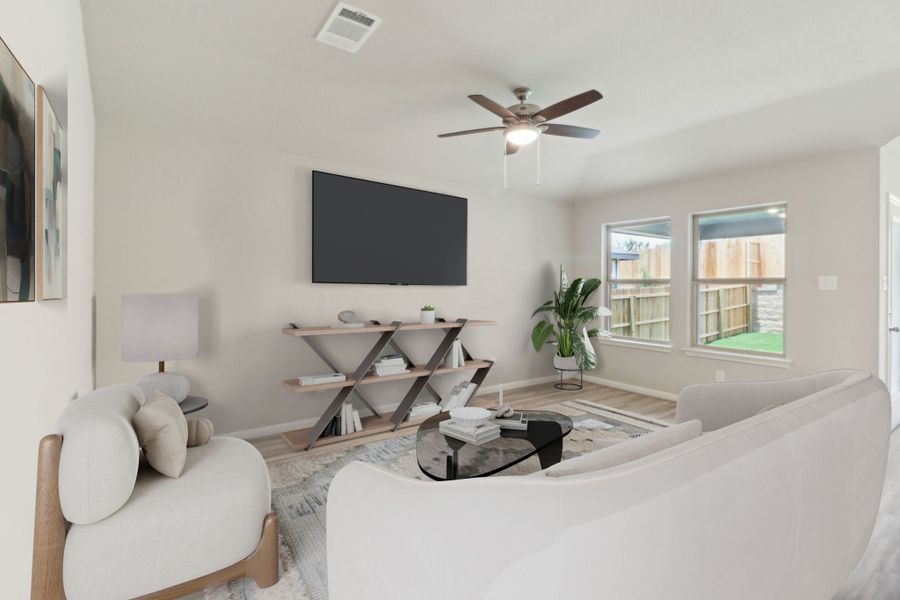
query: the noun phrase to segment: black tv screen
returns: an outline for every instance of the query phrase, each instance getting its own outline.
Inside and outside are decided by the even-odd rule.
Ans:
[[[312,183],[313,213],[313,283],[357,283],[461,286],[467,283],[467,199],[448,195],[314,171]]]

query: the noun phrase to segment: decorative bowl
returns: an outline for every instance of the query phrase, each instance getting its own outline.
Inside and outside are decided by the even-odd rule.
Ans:
[[[485,424],[490,420],[491,412],[485,408],[475,407],[458,407],[450,410],[450,415],[453,421],[457,424],[464,427],[476,427]]]

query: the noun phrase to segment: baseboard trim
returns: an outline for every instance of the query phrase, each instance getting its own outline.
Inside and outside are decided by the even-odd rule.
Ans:
[[[677,401],[677,394],[662,391],[608,379],[598,377],[591,375],[584,375],[584,380],[593,383],[638,394],[674,402]]]
[[[247,440],[257,439],[281,434],[285,432],[312,427],[317,421],[317,417],[304,419],[244,430],[230,432],[224,435]],[[502,384],[505,391],[537,385],[554,381],[559,377],[555,375],[515,381]],[[381,414],[393,412],[399,404],[398,402],[375,406]],[[501,384],[490,385],[479,389],[476,395],[489,394],[498,392]],[[366,410],[361,410],[361,415],[366,416],[371,413]]]
[[[480,388],[476,395],[498,393],[502,384],[504,391],[507,391],[555,381],[558,379],[558,375],[549,375],[542,377],[516,381],[512,382],[487,386]]]

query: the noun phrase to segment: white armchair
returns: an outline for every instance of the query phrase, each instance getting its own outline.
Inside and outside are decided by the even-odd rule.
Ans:
[[[43,437],[39,453],[31,600],[122,600],[127,598],[156,599],[176,598],[207,587],[245,576],[254,578],[262,588],[278,581],[278,544],[277,517],[271,512],[268,473],[262,457],[250,444],[234,438],[216,437],[205,445],[189,449],[182,477],[174,479],[140,466],[138,442],[130,423],[144,396],[137,386],[123,385],[101,389],[70,403],[60,420],[61,433]]]

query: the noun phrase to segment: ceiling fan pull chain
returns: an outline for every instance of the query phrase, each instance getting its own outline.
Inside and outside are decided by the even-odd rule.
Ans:
[[[503,139],[503,146],[502,144],[503,152],[503,181],[504,189],[508,189],[507,165],[508,157],[506,150],[506,143],[505,138],[500,137]]]

